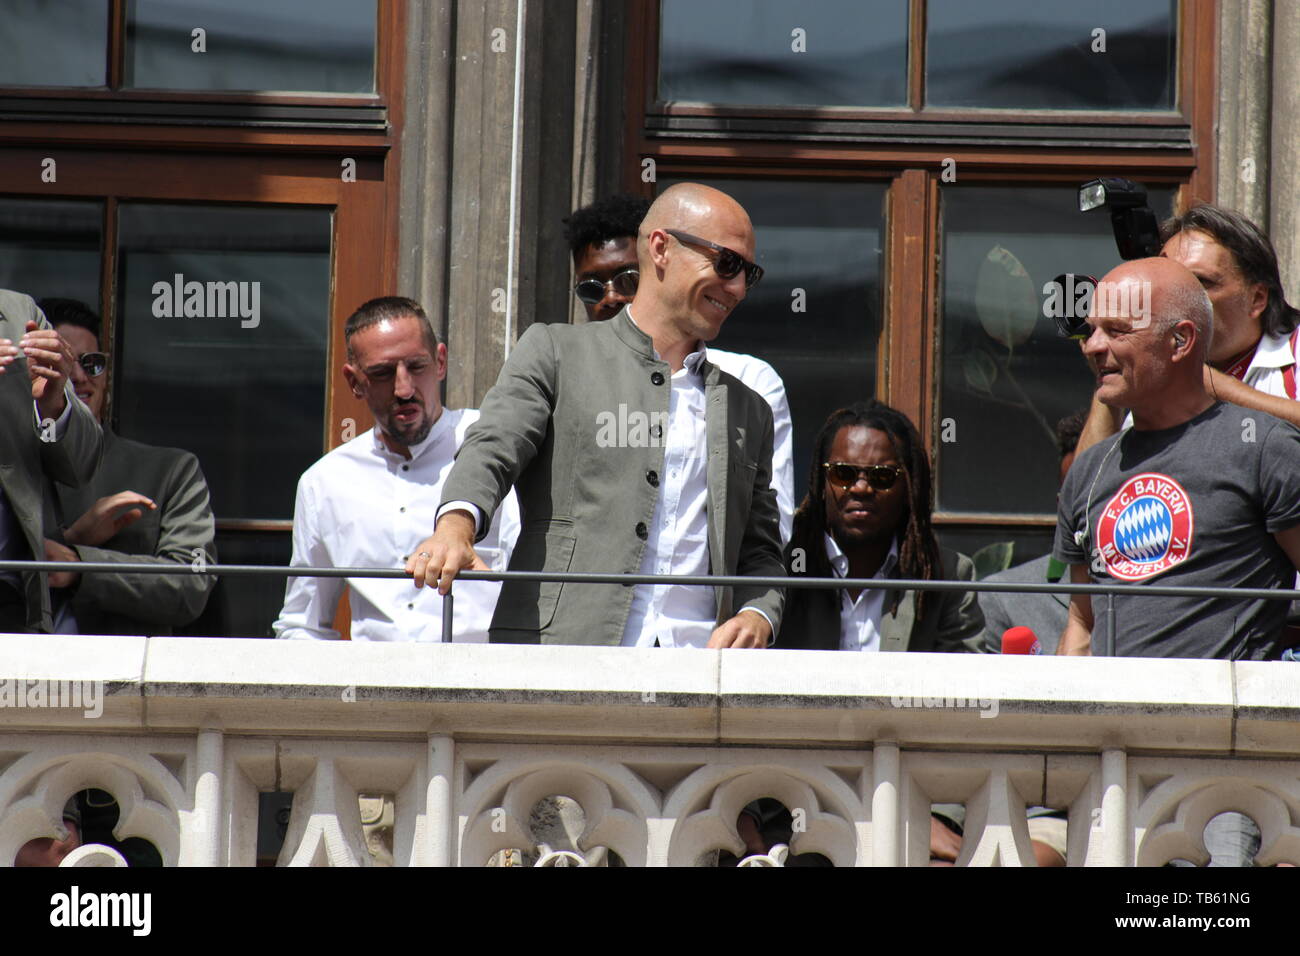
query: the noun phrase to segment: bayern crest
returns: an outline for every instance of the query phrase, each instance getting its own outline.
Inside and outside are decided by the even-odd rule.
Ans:
[[[1098,524],[1097,541],[1109,575],[1119,580],[1138,581],[1160,574],[1183,562],[1190,554],[1194,522],[1190,499],[1180,484],[1168,476],[1156,473],[1145,473],[1128,479],[1104,507]]]

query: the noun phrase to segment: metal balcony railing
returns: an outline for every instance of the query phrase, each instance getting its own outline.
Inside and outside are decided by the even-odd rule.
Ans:
[[[476,571],[464,570],[456,578],[468,581],[518,581],[636,585],[647,584],[722,587],[754,586],[786,588],[896,590],[1106,595],[1107,635],[1115,635],[1114,596],[1227,598],[1239,600],[1300,600],[1300,589],[1227,588],[1156,585],[1052,584],[950,580],[876,579],[691,575],[617,574],[570,572]],[[0,572],[48,572],[185,575],[299,577],[362,577],[395,579],[411,577],[404,570],[395,568],[343,568],[205,564],[165,564],[94,562],[0,561]],[[442,642],[451,643],[454,623],[454,594],[449,592],[444,598],[442,621]],[[1093,648],[1093,656],[1112,656],[1113,647]]]

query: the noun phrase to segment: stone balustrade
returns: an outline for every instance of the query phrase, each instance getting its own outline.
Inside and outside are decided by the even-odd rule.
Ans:
[[[1024,810],[1038,804],[1069,811],[1069,865],[1159,865],[1173,858],[1204,861],[1203,826],[1222,810],[1247,812],[1262,829],[1261,864],[1300,860],[1300,668],[1287,663],[760,651],[674,651],[619,648],[280,642],[258,640],[0,635],[0,860],[10,861],[26,840],[56,834],[65,800],[87,786],[110,791],[122,810],[116,837],[145,837],[169,866],[253,866],[257,850],[259,791],[293,792],[292,812],[279,862],[288,865],[369,865],[357,794],[392,795],[393,855],[397,865],[483,865],[503,850],[521,850],[542,865],[585,865],[615,854],[627,865],[694,865],[719,849],[744,852],[734,823],[741,808],[759,796],[775,797],[791,810],[796,826],[791,853],[819,852],[838,866],[926,864],[931,803],[960,803],[967,809],[960,865],[1033,865]],[[551,795],[565,795],[581,806],[582,822],[570,845],[538,839],[529,824],[536,804]],[[116,865],[96,848],[70,856],[65,864]],[[786,851],[779,848],[749,865],[782,865]]]

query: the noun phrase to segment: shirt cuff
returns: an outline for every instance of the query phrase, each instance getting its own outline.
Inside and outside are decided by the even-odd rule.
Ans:
[[[55,421],[52,441],[56,442],[62,439],[67,429],[72,410],[72,401],[81,399],[69,399],[65,397],[65,409]],[[33,405],[36,429],[39,434],[43,434],[43,424],[45,420],[41,415],[39,407],[34,400]],[[47,441],[52,439],[42,439]]]
[[[435,514],[435,528],[438,520],[447,512],[454,510],[463,510],[468,512],[474,517],[476,537],[483,524],[483,515],[481,510],[471,502],[460,500],[454,500],[441,505]]]
[[[768,622],[771,632],[767,644],[768,648],[774,645],[776,634],[776,629],[769,615],[761,609],[755,606],[744,606],[739,611],[751,611],[759,614]]]

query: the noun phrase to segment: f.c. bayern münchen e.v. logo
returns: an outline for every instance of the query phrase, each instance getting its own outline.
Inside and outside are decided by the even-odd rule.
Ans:
[[[1189,497],[1180,484],[1168,476],[1156,473],[1146,473],[1129,478],[1104,507],[1098,526],[1098,545],[1110,576],[1119,580],[1138,581],[1160,574],[1185,561],[1190,554],[1194,527],[1193,511]]]

